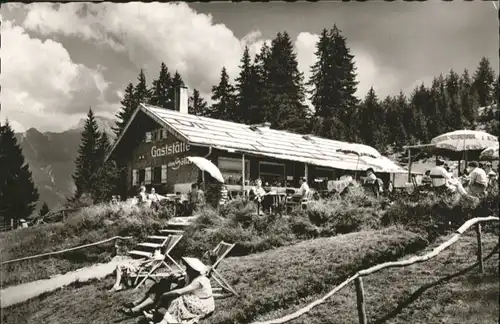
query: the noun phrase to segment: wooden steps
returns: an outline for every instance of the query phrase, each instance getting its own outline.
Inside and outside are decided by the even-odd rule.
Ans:
[[[145,258],[151,258],[153,255],[155,249],[160,249],[162,245],[158,241],[165,241],[169,235],[179,235],[183,234],[186,227],[190,226],[193,221],[198,217],[196,216],[192,217],[184,217],[180,218],[169,221],[164,229],[159,230],[156,234],[148,236],[145,242],[138,243],[134,248],[134,250],[128,252],[128,254],[134,257]]]

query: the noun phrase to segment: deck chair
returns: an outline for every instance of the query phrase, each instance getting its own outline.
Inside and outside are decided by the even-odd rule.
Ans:
[[[213,278],[219,287],[213,288],[214,292],[217,291],[224,291],[230,294],[220,295],[221,297],[225,297],[229,295],[239,295],[229,284],[216,269],[222,260],[227,256],[230,251],[234,248],[235,244],[232,244],[221,241],[213,250],[205,253],[204,257],[207,257],[210,252],[217,258],[212,264],[208,273],[209,278]]]
[[[184,236],[180,234],[170,234],[166,238],[159,236],[151,236],[152,239],[163,239],[162,243],[140,243],[139,246],[152,247],[160,250],[164,249],[165,252],[158,259],[154,254],[150,253],[147,256],[150,262],[144,263],[138,270],[134,284],[136,290],[148,279],[154,280],[155,277],[165,277],[165,274],[154,274],[158,269],[164,266],[170,271],[169,274],[175,271],[169,263],[167,263],[168,261],[180,271],[183,269],[169,254],[182,238]],[[147,252],[137,251],[130,251],[129,253],[133,255],[145,255]],[[143,278],[138,284],[138,282],[141,277]]]

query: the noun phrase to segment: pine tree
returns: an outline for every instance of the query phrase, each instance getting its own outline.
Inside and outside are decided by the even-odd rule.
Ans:
[[[406,119],[411,123],[411,127],[407,128],[412,130],[411,134],[412,134],[416,141],[422,143],[428,143],[432,137],[429,134],[429,128],[428,121],[430,118],[428,114],[426,114],[426,107],[432,107],[432,104],[429,91],[423,84],[414,90],[411,96],[410,102],[411,116],[411,120]]]
[[[32,174],[27,163],[26,164],[21,148],[17,142],[15,134],[7,120],[4,125],[0,125],[0,159],[1,163],[0,174],[0,216],[7,222],[7,218],[16,220],[25,219],[29,217],[35,209],[39,194],[32,178]]]
[[[389,113],[387,113],[391,115],[391,122],[387,121],[388,129],[394,129],[394,132],[389,132],[393,134],[392,135],[391,143],[393,143],[397,149],[402,149],[402,147],[408,143],[410,139],[408,135],[408,132],[405,127],[405,119],[411,112],[407,99],[404,93],[401,90],[398,96],[392,100],[393,103],[391,107],[393,107]]]
[[[42,217],[44,216],[50,211],[48,205],[44,202],[39,212],[39,216]]]
[[[266,120],[271,123],[271,127],[277,129],[281,129],[299,133],[308,132],[308,126],[309,110],[304,103],[305,95],[305,91],[303,83],[303,75],[298,69],[298,64],[296,56],[293,50],[293,45],[287,32],[277,34],[276,38],[272,40],[270,55],[266,58],[265,67],[265,72],[266,79],[264,84],[265,90],[262,103],[267,114]]]
[[[237,111],[238,113],[236,118],[238,122],[250,124],[259,123],[259,84],[258,75],[256,70],[257,68],[253,66],[249,52],[249,49],[246,45],[241,61],[239,78],[236,78],[236,87],[235,85],[236,93]]]
[[[101,134],[99,131],[97,123],[92,109],[89,109],[86,122],[81,137],[81,142],[78,151],[78,156],[75,162],[75,170],[73,175],[73,179],[76,187],[75,198],[78,199],[84,194],[93,194],[93,175],[97,174],[99,169],[102,164],[102,148],[99,147]]]
[[[175,94],[178,88],[185,86],[184,82],[180,74],[179,74],[177,70],[171,80],[171,85],[168,91],[168,97],[169,103],[167,108],[172,110],[176,110],[175,103]]]
[[[475,128],[477,117],[477,111],[478,105],[477,95],[473,86],[467,69],[466,68],[461,76],[459,83],[460,91],[460,105],[464,120],[464,126],[468,128]]]
[[[406,145],[407,137],[406,131],[403,124],[404,116],[408,109],[406,98],[401,91],[397,98],[387,96],[382,103],[383,108],[386,113],[386,119],[385,123],[387,144],[391,145],[392,147],[397,149],[401,149],[403,145]]]
[[[346,38],[342,36],[341,32],[335,24],[330,31],[324,29],[316,46],[316,53],[317,61],[311,68],[312,76],[308,84],[313,87],[311,94],[311,100],[315,109],[314,117],[336,119],[342,124],[348,126],[343,128],[337,128],[337,132],[334,136],[335,139],[352,140],[357,136],[352,130],[357,128],[352,124],[356,115],[358,100],[355,96],[357,85],[354,61],[354,58],[346,44]],[[323,129],[319,135],[325,136]]]
[[[462,108],[460,104],[460,76],[455,72],[452,69],[448,75],[447,75],[445,83],[446,83],[446,99],[448,106],[448,111],[450,112],[450,116],[445,119],[448,123],[449,130],[463,129],[464,127]]]
[[[494,83],[496,78],[495,73],[493,69],[489,60],[484,56],[480,61],[477,69],[474,74],[473,79],[473,87],[478,97],[478,102],[481,107],[489,106],[493,103]]]
[[[360,134],[365,144],[375,147],[378,150],[383,152],[387,144],[385,125],[385,113],[382,106],[379,101],[373,87],[369,89],[369,90],[364,100],[361,105],[361,130]]]
[[[138,78],[138,83],[135,85],[133,93],[134,93],[134,99],[138,106],[141,103],[146,103],[150,102],[151,94],[150,90],[148,88],[147,84],[146,77],[143,70],[141,68]]]
[[[120,110],[116,115],[117,118],[116,125],[113,129],[117,137],[119,136],[125,127],[130,118],[137,107],[137,102],[134,97],[134,87],[132,83],[129,83],[125,90],[124,98],[122,99],[121,104],[122,106]]]
[[[206,101],[201,97],[200,93],[197,89],[193,89],[193,93],[189,100],[188,112],[193,115],[200,116],[205,116],[209,113],[208,110],[208,106]]]
[[[493,102],[498,105],[500,93],[499,92],[500,74],[495,81],[494,85],[493,86]],[[498,107],[497,108],[498,110]]]
[[[120,171],[115,162],[111,160],[105,161],[106,155],[110,152],[111,146],[109,139],[106,133],[102,132],[97,143],[96,158],[98,162],[98,169],[91,177],[91,185],[90,194],[94,201],[95,202],[101,202],[110,199],[116,183],[120,175]]]
[[[172,105],[169,98],[169,92],[172,87],[172,82],[170,74],[166,65],[162,61],[161,65],[160,72],[158,79],[154,80],[152,89],[151,94],[150,104],[154,105],[159,107],[168,108]]]
[[[271,113],[265,110],[268,108],[265,104],[265,100],[269,95],[269,79],[268,75],[271,53],[271,49],[269,45],[265,42],[261,48],[260,52],[256,56],[254,60],[253,69],[256,85],[255,105],[255,110],[253,111],[251,120],[249,120],[249,124],[259,124],[265,122],[270,114]]]
[[[235,105],[236,101],[235,94],[235,88],[231,84],[225,67],[223,67],[221,72],[221,76],[220,81],[218,85],[212,87],[212,95],[211,99],[216,102],[213,103],[209,113],[211,118],[229,121],[235,121],[236,117],[236,109]]]

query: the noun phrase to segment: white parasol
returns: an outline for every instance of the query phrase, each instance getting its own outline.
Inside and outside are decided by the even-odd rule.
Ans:
[[[210,161],[202,157],[187,157],[187,159],[197,166],[200,170],[204,171],[209,173],[213,178],[222,183],[224,183],[224,179],[218,167],[215,165]]]
[[[498,160],[499,158],[499,147],[498,145],[494,147],[490,147],[482,151],[480,155],[480,159],[485,160]]]
[[[436,137],[431,140],[431,144],[434,144],[438,148],[446,149],[457,152],[462,152],[474,150],[483,150],[490,147],[498,147],[498,138],[483,131],[469,130],[458,130],[441,135]]]

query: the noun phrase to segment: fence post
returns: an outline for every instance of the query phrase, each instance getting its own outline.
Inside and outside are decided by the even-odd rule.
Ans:
[[[479,265],[479,271],[481,274],[484,273],[484,268],[482,252],[483,248],[482,247],[482,239],[481,224],[477,222],[476,226],[477,240],[478,244],[477,257]]]
[[[367,324],[367,320],[365,308],[364,288],[363,287],[362,277],[357,277],[355,280],[356,293],[357,297],[357,305],[359,321],[360,324]]]
[[[119,243],[118,245],[119,238],[117,238],[114,240],[114,244],[113,257],[118,255],[119,247]]]

